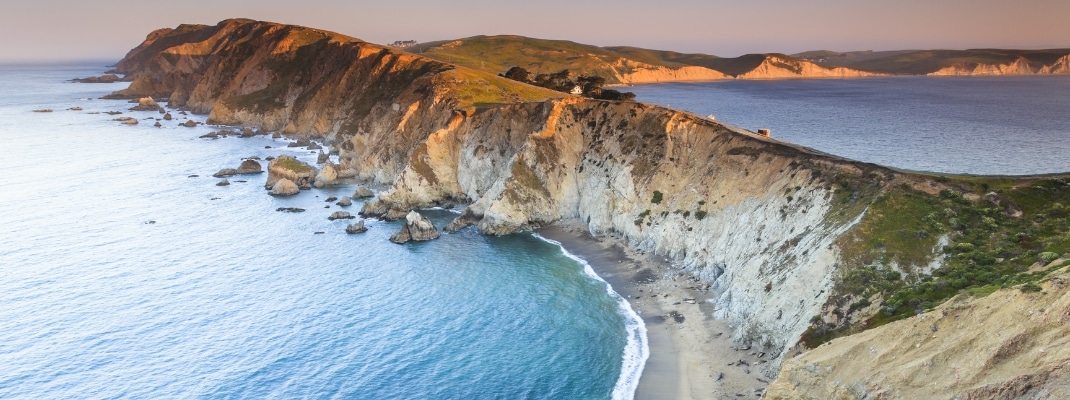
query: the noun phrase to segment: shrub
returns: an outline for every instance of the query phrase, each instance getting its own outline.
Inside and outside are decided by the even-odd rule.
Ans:
[[[654,204],[660,204],[663,199],[663,194],[659,191],[655,191],[654,190],[653,195],[651,202]]]
[[[1026,283],[1019,288],[1022,292],[1026,293],[1035,292],[1039,292],[1043,289],[1037,285],[1033,283]]]
[[[1060,256],[1056,253],[1052,252],[1043,252],[1038,255],[1038,261],[1039,261],[1045,264],[1052,262]]]
[[[707,211],[703,210],[697,210],[695,213],[695,215],[696,219],[700,220],[704,219],[707,215]]]

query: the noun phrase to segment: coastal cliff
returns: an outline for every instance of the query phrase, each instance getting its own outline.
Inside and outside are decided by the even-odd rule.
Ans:
[[[1065,75],[1070,74],[1070,55],[1065,55],[1049,65],[1031,61],[1024,57],[1020,57],[1011,63],[1003,64],[981,63],[961,63],[945,67],[937,71],[926,74],[930,76],[993,76],[1016,75]]]
[[[926,303],[905,297],[897,307],[879,305],[913,289],[961,254],[988,251],[989,243],[980,238],[968,248],[957,243],[974,221],[971,209],[985,210],[976,220],[990,229],[1017,229],[1023,216],[1048,215],[1052,238],[1066,234],[1048,200],[1067,197],[1064,177],[972,180],[907,173],[818,153],[743,131],[684,112],[639,103],[600,101],[567,96],[484,73],[315,29],[247,20],[226,20],[214,26],[190,25],[154,32],[116,66],[133,81],[129,88],[111,95],[115,98],[163,97],[169,105],[208,115],[210,123],[255,127],[292,136],[320,138],[338,152],[338,173],[391,187],[364,205],[363,215],[399,218],[416,208],[459,203],[468,205],[447,231],[473,226],[484,234],[507,234],[565,221],[581,221],[592,234],[617,237],[633,247],[656,252],[709,285],[715,316],[738,323],[734,338],[763,347],[774,356],[760,371],[776,377],[782,360],[801,340],[808,347],[913,314],[949,297],[944,289]],[[999,250],[1023,263],[1070,241],[1037,237]],[[1018,197],[1016,190],[1037,185],[1046,189]],[[990,282],[978,278],[955,290]],[[884,280],[868,278],[873,270]]]

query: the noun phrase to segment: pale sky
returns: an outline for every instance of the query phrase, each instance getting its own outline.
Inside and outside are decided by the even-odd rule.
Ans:
[[[1070,48],[1070,0],[672,0],[650,1],[541,0],[518,2],[475,0],[432,1],[420,0],[349,1],[337,0],[264,0],[259,2],[222,0],[138,1],[96,0],[74,1],[44,0],[4,0],[0,17],[0,62],[62,61],[91,59],[116,61],[154,29],[187,23],[214,24],[223,19],[241,17],[321,28],[383,44],[398,40],[432,41],[480,35],[511,34],[550,39],[563,39],[601,46],[624,45],[726,56],[770,52],[792,53],[820,49],[840,51],[865,50],[999,48]]]

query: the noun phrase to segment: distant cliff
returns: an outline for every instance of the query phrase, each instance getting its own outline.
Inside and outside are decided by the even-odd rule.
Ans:
[[[405,50],[432,58],[490,72],[503,72],[516,65],[534,72],[555,72],[566,68],[575,74],[603,76],[610,83],[644,83],[744,79],[842,78],[882,75],[839,67],[829,68],[782,54],[751,54],[733,58],[724,58],[701,54],[687,54],[630,47],[599,47],[567,41],[540,39],[509,35],[497,36],[478,36],[456,40],[420,44]]]
[[[594,234],[616,234],[634,246],[658,252],[712,285],[718,316],[739,323],[736,338],[763,346],[779,356],[762,371],[775,377],[781,357],[801,340],[810,345],[910,315],[945,300],[951,293],[1017,274],[1017,267],[1070,242],[1052,204],[1070,196],[1062,176],[1024,179],[936,177],[902,172],[810,151],[678,111],[639,103],[599,101],[565,96],[474,70],[314,29],[247,20],[226,20],[214,26],[189,25],[154,32],[116,66],[133,80],[129,88],[112,95],[123,99],[151,95],[171,99],[169,105],[208,114],[209,122],[277,130],[293,136],[322,138],[339,153],[339,173],[392,186],[364,207],[365,215],[402,216],[410,209],[459,202],[469,205],[450,228],[473,226],[487,234],[508,234],[564,220],[582,220]],[[910,297],[916,285],[946,280],[933,270],[957,271],[959,255],[987,256],[998,248],[1002,259],[998,275],[983,275],[946,286],[922,299]],[[1047,216],[1036,235],[1011,243],[996,242],[1040,214]],[[966,246],[958,243],[976,225],[989,230]]]
[[[826,67],[845,67],[860,70],[896,75],[963,76],[1062,75],[1070,74],[1070,49],[1023,50],[1005,49],[972,49],[968,50],[920,50],[839,52],[825,51],[812,51],[792,55],[797,58],[813,62]]]
[[[1021,57],[1008,64],[982,63],[959,63],[942,68],[937,71],[929,73],[930,76],[993,76],[1016,75],[1070,75],[1070,55],[1067,55],[1050,64],[1037,63]]]

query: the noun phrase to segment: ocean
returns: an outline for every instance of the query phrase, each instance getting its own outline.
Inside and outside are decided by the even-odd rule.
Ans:
[[[182,116],[153,128],[158,112],[128,112],[129,102],[96,99],[127,84],[69,84],[68,79],[102,74],[101,63],[73,65],[0,66],[0,132],[7,155],[0,182],[0,399],[128,398],[328,398],[379,399],[541,398],[582,399],[631,398],[646,358],[645,327],[628,305],[582,261],[530,233],[492,238],[467,230],[431,242],[397,245],[386,240],[401,223],[369,220],[367,234],[346,235],[346,220],[328,221],[328,215],[342,209],[324,199],[353,194],[353,184],[303,192],[287,199],[272,197],[262,188],[266,174],[229,177],[230,185],[220,187],[211,175],[222,168],[236,168],[243,158],[293,155],[313,163],[316,155],[267,137],[200,139],[214,127],[181,128]],[[447,210],[423,210],[440,228],[455,216]],[[130,115],[142,121],[128,127],[113,119]],[[305,208],[303,213],[276,212],[279,207]],[[346,210],[355,215],[362,205],[358,201]]]
[[[958,174],[1015,175],[1070,172],[1070,80],[1070,76],[1028,76],[1024,77],[899,77],[852,79],[741,81],[636,85],[618,89],[636,93],[639,101],[685,110],[704,117],[712,115],[719,121],[754,131],[769,127],[774,138],[855,160],[911,170]]]

